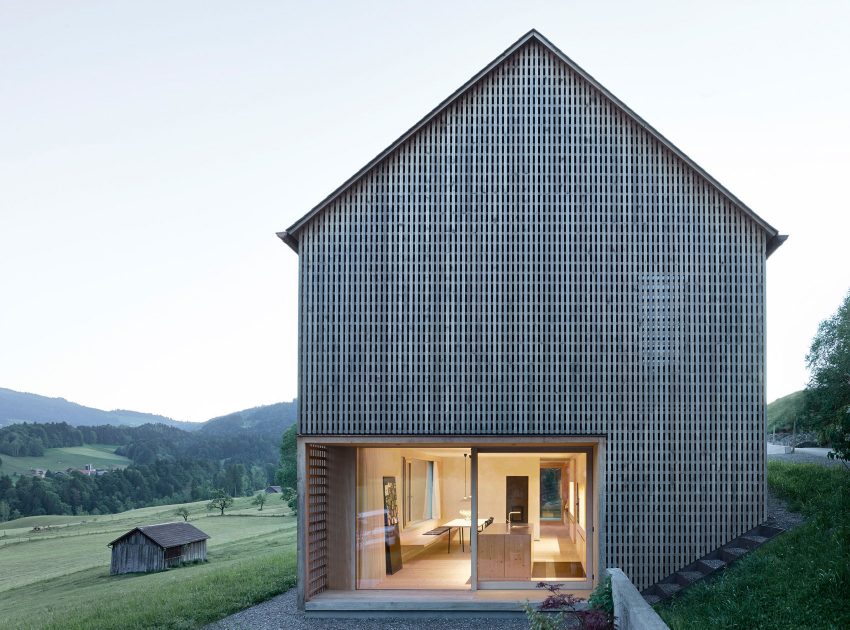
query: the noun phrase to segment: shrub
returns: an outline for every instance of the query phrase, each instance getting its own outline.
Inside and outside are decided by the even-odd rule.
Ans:
[[[614,615],[614,608],[612,588],[611,577],[606,573],[604,578],[593,591],[588,599],[588,603],[591,608],[601,610],[611,615]]]
[[[577,627],[587,630],[615,630],[613,614],[600,608],[593,608],[582,610],[577,610],[577,605],[582,601],[571,594],[560,592],[564,584],[539,582],[537,587],[549,591],[549,595],[543,600],[538,608],[534,608],[530,603],[526,604],[524,609],[532,630],[558,630]]]

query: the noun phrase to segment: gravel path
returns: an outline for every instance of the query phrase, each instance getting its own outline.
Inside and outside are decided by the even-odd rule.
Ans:
[[[447,630],[451,629],[476,630],[527,630],[528,624],[524,617],[508,618],[452,618],[396,617],[335,619],[331,618],[307,618],[296,609],[296,589],[291,590],[260,604],[237,613],[208,626],[206,630],[325,630],[334,629],[357,630]],[[801,514],[789,510],[786,503],[768,490],[768,524],[788,530],[798,526],[806,520]],[[819,456],[799,452],[791,454],[768,455],[768,460],[787,461],[797,463],[813,463],[826,466],[842,465],[838,462]]]
[[[502,630],[528,630],[528,622],[522,617],[476,618],[472,617],[452,618],[399,617],[367,618],[308,618],[298,612],[296,604],[296,589],[291,590],[265,602],[230,616],[206,627],[207,630],[321,630],[334,629],[357,630]]]

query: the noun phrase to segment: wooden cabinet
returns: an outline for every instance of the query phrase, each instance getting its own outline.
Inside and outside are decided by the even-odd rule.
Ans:
[[[529,580],[531,576],[531,537],[532,528],[528,525],[519,525],[493,524],[478,535],[478,579],[483,581],[506,580]]]

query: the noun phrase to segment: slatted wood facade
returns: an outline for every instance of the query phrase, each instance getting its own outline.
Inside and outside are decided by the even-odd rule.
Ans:
[[[606,565],[621,567],[641,589],[765,520],[765,262],[779,235],[770,227],[537,33],[530,33],[282,237],[299,252],[299,427],[301,435],[602,435],[607,437],[603,505]]]

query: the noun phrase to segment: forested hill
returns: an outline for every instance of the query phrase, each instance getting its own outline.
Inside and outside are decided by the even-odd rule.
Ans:
[[[214,490],[222,489],[232,496],[249,495],[275,482],[280,460],[281,434],[258,433],[242,428],[227,428],[219,434],[202,431],[189,432],[160,424],[148,424],[136,427],[92,426],[74,427],[66,423],[44,423],[40,424],[17,424],[0,428],[0,522],[24,516],[51,514],[95,514],[120,511],[157,504],[186,502],[208,499]],[[38,457],[47,462],[57,462],[57,456],[85,445],[106,445],[117,454],[128,458],[133,462],[125,468],[115,468],[104,474],[87,476],[76,470],[38,464]],[[3,460],[26,457],[29,466],[43,466],[47,471],[45,478],[6,473]]]
[[[77,426],[113,425],[118,426],[138,426],[148,423],[158,423],[190,430],[198,429],[200,424],[196,423],[178,421],[161,415],[125,410],[106,411],[77,404],[61,398],[52,398],[35,394],[20,392],[0,387],[0,426],[23,422],[35,423],[62,422]]]
[[[115,427],[110,425],[89,427],[73,427],[65,423],[45,423],[41,424],[17,424],[0,428],[0,454],[16,457],[41,457],[46,449],[82,446],[86,444],[104,444],[117,445],[115,453],[131,459],[137,465],[153,463],[157,461],[170,461],[190,459],[232,464],[238,463],[246,466],[276,464],[279,457],[280,436],[245,434],[234,440],[231,435],[210,435],[197,431],[189,432],[159,424],[148,424],[137,427]]]
[[[245,433],[274,436],[279,439],[283,432],[296,422],[297,414],[297,406],[295,401],[286,403],[279,403],[236,412],[206,421],[201,428],[201,432],[208,435],[231,435]]]

